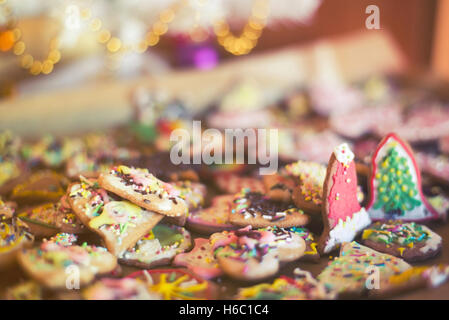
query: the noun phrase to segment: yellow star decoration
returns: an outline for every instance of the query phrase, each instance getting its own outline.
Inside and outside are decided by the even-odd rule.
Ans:
[[[180,284],[187,280],[189,277],[187,274],[179,278],[172,282],[167,282],[167,274],[164,273],[160,276],[159,283],[149,286],[149,289],[162,294],[165,300],[170,300],[174,298],[185,300],[198,300],[198,298],[189,296],[184,293],[189,293],[198,292],[203,290],[207,288],[208,283],[206,281],[193,285],[184,287],[180,287]]]
[[[248,298],[253,297],[257,295],[261,292],[265,290],[269,290],[271,289],[275,291],[279,291],[285,286],[288,284],[286,280],[282,279],[277,279],[272,283],[274,284],[269,284],[265,283],[246,288],[241,290],[240,295],[243,297]]]

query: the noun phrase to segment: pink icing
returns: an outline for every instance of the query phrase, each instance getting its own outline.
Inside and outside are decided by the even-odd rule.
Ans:
[[[352,217],[353,214],[359,212],[361,208],[357,199],[357,179],[354,160],[346,167],[341,163],[337,161],[337,169],[332,178],[333,180],[333,185],[328,196],[329,207],[328,218],[332,220],[333,224],[329,227],[333,228],[338,222],[340,218],[345,222],[347,217]]]

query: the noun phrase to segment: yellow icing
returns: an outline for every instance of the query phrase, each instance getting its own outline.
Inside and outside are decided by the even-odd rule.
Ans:
[[[163,273],[165,274],[161,274],[159,281],[157,284],[150,285],[149,288],[151,290],[162,294],[165,300],[170,300],[174,298],[186,300],[198,300],[198,298],[184,295],[183,292],[197,292],[206,289],[208,284],[206,281],[193,285],[186,287],[180,287],[179,285],[183,282],[188,279],[188,275],[184,275],[172,282],[167,282],[167,274]]]
[[[89,226],[96,229],[103,225],[113,225],[118,223],[114,217],[113,211],[122,212],[126,212],[128,219],[136,218],[140,216],[142,209],[134,204],[127,201],[111,201],[104,206],[103,212],[99,216],[94,218],[89,222]]]

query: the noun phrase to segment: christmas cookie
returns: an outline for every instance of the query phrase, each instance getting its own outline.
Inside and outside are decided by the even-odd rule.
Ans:
[[[75,213],[80,220],[93,231],[100,235],[104,241],[106,246],[110,252],[117,256],[121,254],[126,250],[132,248],[138,240],[148,233],[164,216],[146,210],[126,200],[112,199],[104,189],[100,188],[96,182],[85,180],[69,186],[69,201]]]
[[[124,278],[120,279],[108,278],[102,278],[82,291],[82,297],[87,300],[161,300],[161,295],[147,290],[145,283],[132,278]]]
[[[99,180],[100,185],[105,189],[122,197],[148,210],[153,211],[168,216],[173,216],[177,217],[187,215],[188,211],[188,206],[184,200],[180,197],[180,192],[170,184],[164,182],[156,178],[146,170],[131,168],[124,166],[119,166],[112,170],[107,174],[101,174]]]
[[[216,296],[216,289],[213,284],[191,273],[184,269],[157,269],[155,270],[148,270],[138,271],[128,276],[130,278],[134,278],[145,284],[150,294],[156,294],[161,295],[163,300],[213,300]]]
[[[292,201],[292,192],[295,186],[295,181],[292,177],[284,175],[280,173],[276,173],[271,175],[263,175],[262,179],[267,196],[271,199],[277,201],[289,202]]]
[[[177,254],[184,252],[191,247],[191,235],[187,230],[181,227],[162,224],[158,224],[146,235],[137,241],[136,245],[132,248],[127,250],[119,255],[119,262],[125,264],[145,269],[157,266],[170,264],[170,263]]]
[[[331,290],[335,291],[339,294],[354,296],[359,295],[369,290],[371,285],[375,288],[376,283],[372,283],[369,278],[373,271],[378,275],[380,279],[401,273],[411,267],[408,263],[396,257],[378,252],[355,242],[347,242],[342,245],[340,251],[340,256],[331,261],[325,269],[318,275],[318,280]]]
[[[210,240],[213,246],[215,256],[222,271],[228,276],[234,279],[251,281],[264,279],[277,273],[280,266],[280,262],[288,262],[296,260],[303,256],[305,249],[305,242],[299,235],[282,228],[274,227],[253,230],[249,226],[245,228],[230,232],[215,233],[211,236]]]
[[[256,192],[264,193],[265,189],[262,181],[256,178],[252,177],[244,177],[234,174],[229,174],[226,173],[222,174],[216,175],[215,182],[220,191],[227,194],[235,194],[239,192],[243,189],[248,188]]]
[[[317,213],[321,212],[323,190],[323,186],[326,175],[326,167],[316,162],[302,161],[298,161],[296,162],[285,166],[285,171],[291,176],[296,177],[298,180],[297,186],[293,189],[292,198],[297,207],[302,209],[307,212],[313,213]]]
[[[35,281],[29,280],[30,281],[23,282],[13,286],[7,289],[5,295],[5,299],[10,300],[43,300],[43,291],[41,286]]]
[[[327,254],[336,248],[342,243],[352,241],[358,233],[371,223],[368,213],[361,207],[357,198],[357,178],[354,159],[354,155],[346,143],[336,147],[330,158],[323,189],[323,197],[322,212],[324,227],[323,233],[320,237],[318,245],[320,252]]]
[[[295,278],[284,276],[277,278],[271,283],[263,283],[250,287],[239,289],[235,299],[240,300],[325,300],[334,299],[335,295],[327,290],[325,286],[312,277],[310,273],[297,268],[295,271]]]
[[[9,266],[15,262],[16,256],[21,249],[28,247],[32,244],[34,240],[34,236],[30,232],[28,226],[20,220],[13,216],[4,215],[0,213],[0,269]]]
[[[290,232],[293,232],[297,234],[302,237],[305,242],[306,246],[306,248],[304,252],[304,254],[301,258],[301,261],[307,261],[318,262],[320,255],[318,251],[318,245],[315,238],[314,234],[309,231],[308,229],[301,227],[294,227],[286,229]]]
[[[200,166],[196,165],[182,164],[176,165],[171,161],[170,156],[170,152],[158,152],[142,159],[136,160],[136,166],[148,169],[155,177],[164,181],[187,181],[198,182],[199,180],[198,171],[200,170]]]
[[[435,288],[445,283],[449,277],[449,265],[436,265],[434,266],[419,266],[413,267],[399,274],[391,276],[380,281],[379,288],[378,290],[373,290],[369,291],[370,298],[371,297],[379,298],[377,297],[385,298],[405,292],[409,292],[413,290],[424,288]]]
[[[406,221],[422,221],[442,218],[445,216],[437,212],[427,201],[422,191],[421,178],[419,170],[410,147],[395,134],[391,133],[382,140],[372,157],[372,163],[371,174],[369,184],[369,198],[367,210],[373,220],[379,220],[398,219]]]
[[[59,232],[59,228],[57,224],[57,220],[59,215],[58,205],[55,203],[46,203],[41,205],[28,209],[19,213],[18,216],[21,220],[25,221],[30,228],[31,233],[37,237],[49,237]]]
[[[11,199],[23,203],[50,202],[56,202],[62,197],[69,182],[64,176],[52,171],[40,171],[33,174],[29,177],[21,184],[17,185],[12,191],[11,195]]]
[[[425,260],[435,256],[441,251],[442,245],[442,239],[439,235],[432,231],[428,227],[412,222],[407,223],[395,220],[393,221],[376,222],[364,230],[362,237],[363,244],[376,250],[382,252],[399,257],[409,262]]]
[[[226,230],[233,230],[238,228],[236,225],[230,224],[228,220],[230,209],[234,196],[232,195],[221,195],[213,198],[211,206],[207,208],[201,208],[190,213],[187,219],[187,228],[193,231],[203,234],[209,234]]]
[[[56,219],[56,224],[60,231],[60,232],[74,234],[78,234],[86,232],[86,228],[80,220],[74,213],[70,205],[69,200],[67,195],[64,195],[57,204],[57,209],[59,213]]]
[[[25,250],[19,253],[18,258],[19,263],[24,271],[32,278],[44,286],[51,289],[63,289],[67,287],[69,267],[73,266],[78,267],[77,272],[79,272],[79,283],[81,287],[89,283],[98,275],[110,273],[116,269],[117,265],[117,259],[104,248],[85,244],[81,245],[71,245],[66,242],[46,241],[39,246],[34,248]]]
[[[248,189],[243,189],[240,193],[236,194],[232,204],[229,216],[230,223],[239,226],[246,226],[250,225],[256,228],[261,227],[273,226],[284,227],[302,226],[307,224],[309,222],[309,218],[303,211],[296,207],[291,203],[279,202],[270,199],[262,193],[258,192],[254,192]]]
[[[448,186],[449,182],[449,159],[447,155],[437,155],[428,153],[420,152],[416,152],[416,161],[417,163],[424,173],[430,176],[437,181]]]
[[[200,238],[196,238],[194,241],[194,248],[190,252],[178,254],[175,258],[173,262],[174,266],[180,266],[185,267],[190,270],[194,273],[205,279],[210,279],[218,277],[222,275],[223,273],[218,264],[218,262],[215,257],[213,247],[211,243],[208,239]]]

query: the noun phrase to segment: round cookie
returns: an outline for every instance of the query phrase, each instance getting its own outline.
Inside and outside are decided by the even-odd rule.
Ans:
[[[232,224],[243,227],[250,225],[255,228],[259,228],[271,226],[286,227],[301,226],[306,225],[309,221],[309,217],[301,210],[297,208],[291,203],[281,202],[272,200],[263,194],[258,192],[254,192],[248,189],[243,189],[240,193],[236,195],[232,204],[229,216],[229,220]]]
[[[253,230],[249,226],[245,228],[230,232],[225,232],[213,234],[210,239],[213,246],[215,256],[222,271],[228,276],[234,279],[246,281],[254,281],[263,279],[272,276],[278,272],[280,266],[280,262],[290,262],[298,259],[304,254],[305,248],[305,242],[298,234],[290,232],[282,228],[274,227]]]
[[[381,222],[376,222],[365,229],[362,235],[362,243],[367,246],[377,251],[382,252],[399,257],[409,262],[422,261],[435,256],[441,251],[442,245],[442,238],[427,227],[413,222],[408,223],[395,220]]]

